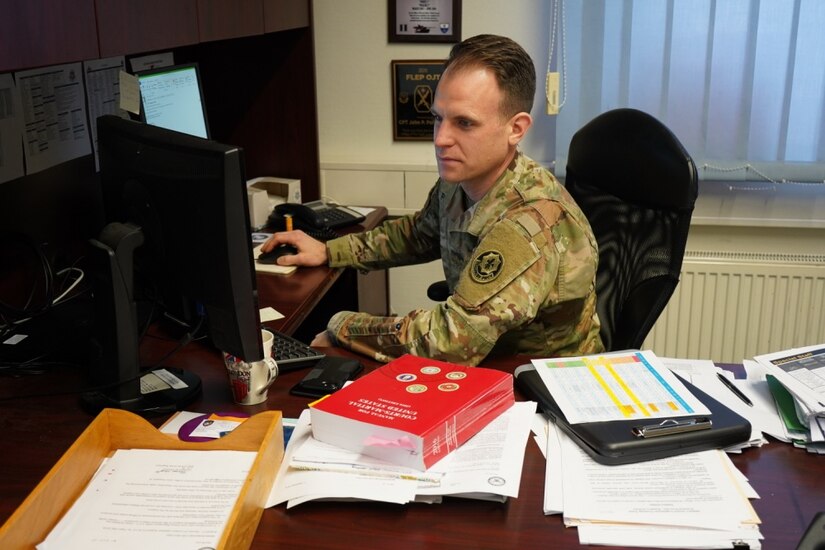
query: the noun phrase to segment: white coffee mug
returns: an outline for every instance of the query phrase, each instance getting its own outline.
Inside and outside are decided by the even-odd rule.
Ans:
[[[264,359],[260,361],[247,362],[242,359],[224,352],[224,361],[228,372],[231,388],[235,402],[242,405],[254,405],[266,401],[268,394],[268,389],[278,376],[277,364],[271,355],[274,338],[273,334],[267,330],[262,330],[262,336],[264,352]]]

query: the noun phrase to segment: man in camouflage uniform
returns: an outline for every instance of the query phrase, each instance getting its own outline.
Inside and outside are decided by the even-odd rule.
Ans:
[[[548,171],[516,149],[532,123],[530,112],[535,90],[535,71],[529,55],[511,39],[481,34],[453,47],[437,89],[432,110],[435,118],[434,141],[440,176],[421,212],[389,221],[373,230],[332,240],[323,245],[299,231],[275,234],[263,247],[265,251],[283,242],[297,246],[299,254],[280,258],[280,264],[347,266],[362,269],[376,269],[427,262],[441,257],[450,293],[449,299],[430,310],[416,310],[399,317],[382,317],[356,312],[340,312],[332,317],[325,332],[317,336],[312,345],[337,344],[386,362],[405,353],[475,366],[487,356],[519,353],[545,357],[603,352],[596,312],[595,281],[598,247],[587,220],[569,194]]]

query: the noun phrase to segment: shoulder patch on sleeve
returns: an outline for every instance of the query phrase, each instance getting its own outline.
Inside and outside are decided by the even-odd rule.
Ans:
[[[514,281],[522,273],[539,258],[539,252],[522,228],[515,222],[505,219],[498,223],[484,238],[475,249],[459,280],[454,297],[458,304],[469,309],[475,308],[488,300]]]

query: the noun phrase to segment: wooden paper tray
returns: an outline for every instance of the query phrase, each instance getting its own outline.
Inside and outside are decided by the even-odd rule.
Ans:
[[[43,540],[83,491],[103,459],[119,449],[208,450],[227,450],[254,451],[258,453],[229,518],[227,526],[218,545],[219,549],[247,549],[250,545],[283,456],[283,432],[280,411],[268,411],[252,416],[225,437],[202,443],[183,442],[175,437],[160,432],[144,419],[132,413],[115,409],[104,409],[70,447],[0,529],[0,548],[7,549],[33,548]]]

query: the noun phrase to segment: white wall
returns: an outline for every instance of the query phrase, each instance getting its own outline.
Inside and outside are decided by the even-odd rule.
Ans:
[[[322,193],[338,200],[355,204],[387,205],[391,214],[410,212],[420,207],[427,191],[437,177],[432,142],[392,142],[391,60],[433,60],[447,58],[450,44],[388,44],[387,0],[313,0]],[[793,251],[805,254],[825,254],[825,197],[807,188],[761,185],[742,191],[741,185],[712,185],[704,181],[701,186],[688,245],[693,250]],[[547,63],[551,0],[462,0],[462,34],[463,38],[482,33],[505,34],[520,43],[533,58],[537,69],[538,87],[533,112],[534,126],[521,147],[528,155],[548,165],[553,156],[555,118],[544,114],[543,86]],[[429,282],[443,278],[439,261],[424,265],[390,270],[390,308],[401,315],[416,307],[431,307],[424,290]]]
[[[388,43],[388,0],[313,0],[320,153],[321,166],[328,163],[409,164],[434,167],[432,142],[393,142],[390,61],[395,60],[441,60],[447,57],[451,44],[414,44]],[[533,58],[537,68],[538,89],[533,114],[536,123],[522,148],[537,161],[552,159],[553,118],[541,112],[544,107],[543,89],[547,63],[550,8],[550,0],[463,0],[462,5],[462,38],[484,33],[507,35],[520,43]]]
[[[313,0],[322,194],[341,202],[365,205],[385,204],[392,215],[413,212],[422,206],[428,190],[437,178],[432,142],[393,141],[391,60],[441,60],[447,57],[451,44],[414,44],[388,43],[388,0]],[[533,112],[534,125],[521,147],[531,157],[548,165],[554,156],[555,119],[544,113],[544,77],[547,65],[550,10],[550,0],[462,0],[462,38],[484,33],[505,35],[519,42],[536,63],[537,89]],[[443,279],[440,261],[389,270],[390,309],[402,315],[415,308],[428,308],[433,305],[426,297],[426,286],[433,281]]]

